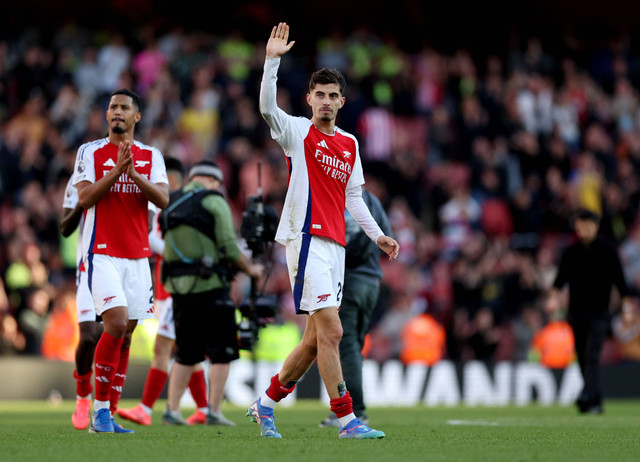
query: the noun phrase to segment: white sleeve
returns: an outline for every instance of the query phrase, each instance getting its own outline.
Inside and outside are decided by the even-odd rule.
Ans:
[[[94,184],[95,180],[94,157],[94,151],[89,148],[88,144],[83,144],[78,150],[78,151],[74,168],[74,175],[73,185],[76,185],[82,181],[88,181]]]
[[[267,57],[265,61],[263,76],[261,83],[259,99],[259,108],[262,116],[270,127],[272,138],[280,142],[280,138],[285,131],[291,117],[277,106],[277,72],[280,62],[280,58],[271,58]]]
[[[79,201],[78,193],[77,188],[73,183],[73,174],[69,180],[66,186],[64,196],[63,205],[63,209],[74,209]]]
[[[154,148],[152,150],[152,166],[149,179],[151,183],[164,183],[168,184],[168,179],[164,159],[161,153],[158,149]]]
[[[359,145],[357,141],[354,136],[355,145],[356,147],[355,160],[353,170],[349,178],[347,185],[347,189],[352,188],[360,187],[365,183],[364,176],[359,150]]]
[[[164,241],[161,234],[159,223],[159,217],[161,210],[156,206],[152,203],[150,201],[148,209],[150,213],[153,213],[152,225],[149,234],[149,242],[150,248],[153,253],[158,255],[162,255],[164,251]]]
[[[153,228],[149,234],[149,243],[151,251],[155,254],[159,255],[163,255],[165,245],[164,241],[161,236],[157,229]]]
[[[347,188],[346,193],[346,208],[355,220],[362,228],[369,238],[376,243],[379,238],[384,235],[381,229],[372,216],[367,206],[362,197],[362,189],[360,185]]]

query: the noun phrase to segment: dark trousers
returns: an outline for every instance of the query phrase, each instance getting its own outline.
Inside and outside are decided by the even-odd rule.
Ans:
[[[579,401],[588,406],[600,405],[602,402],[602,395],[600,385],[600,354],[609,329],[609,323],[607,317],[580,317],[574,316],[569,318],[569,322],[573,330],[575,341],[575,348],[584,383],[584,387],[580,396]]]
[[[353,402],[354,413],[359,417],[364,415],[365,407],[363,395],[362,374],[363,357],[361,352],[364,344],[364,339],[369,327],[371,316],[377,302],[379,294],[379,284],[366,282],[358,279],[345,279],[344,294],[339,313],[343,329],[343,335],[339,347],[343,376]]]

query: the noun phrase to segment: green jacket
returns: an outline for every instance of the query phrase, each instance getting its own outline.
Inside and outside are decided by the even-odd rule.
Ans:
[[[222,196],[215,194],[205,196],[202,200],[202,205],[213,217],[215,225],[208,236],[192,227],[184,224],[167,231],[164,237],[165,243],[163,259],[168,263],[181,260],[175,248],[186,258],[197,260],[204,255],[212,255],[216,264],[227,262],[234,264],[242,255],[238,245],[237,238],[233,224],[231,211],[227,202]],[[229,286],[230,280],[224,281],[216,273],[209,278],[205,278],[195,275],[187,275],[168,277],[165,283],[165,287],[168,292],[174,294],[198,293]],[[202,184],[192,181],[183,188],[184,192],[205,188]]]

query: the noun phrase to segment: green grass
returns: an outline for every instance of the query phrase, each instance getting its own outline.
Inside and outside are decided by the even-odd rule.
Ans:
[[[137,430],[135,435],[95,435],[73,429],[70,419],[73,404],[70,400],[56,407],[41,401],[0,401],[0,461],[124,462],[129,461],[278,461],[323,462],[346,461],[434,461],[538,461],[543,462],[640,461],[640,401],[618,401],[608,400],[603,416],[578,415],[573,407],[543,406],[482,408],[454,407],[373,408],[369,412],[373,427],[386,431],[387,439],[366,441],[338,440],[337,429],[319,428],[317,424],[326,414],[327,408],[316,402],[299,402],[292,408],[277,408],[276,413],[278,430],[283,436],[282,441],[260,438],[257,425],[244,416],[245,409],[230,406],[225,408],[225,415],[237,423],[237,427],[170,427],[161,425],[161,412],[166,403],[158,402],[154,412],[154,424],[148,428],[126,422],[125,426]],[[134,406],[136,402],[124,401],[122,407]],[[192,410],[184,410],[185,417]]]

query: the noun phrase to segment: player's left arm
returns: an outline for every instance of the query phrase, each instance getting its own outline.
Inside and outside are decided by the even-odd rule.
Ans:
[[[398,243],[392,238],[384,234],[372,216],[370,211],[362,197],[362,189],[360,185],[348,187],[346,191],[346,200],[345,204],[347,209],[369,237],[378,245],[380,249],[388,255],[390,261],[394,261],[398,256],[400,247]]]
[[[152,162],[152,171],[149,179],[138,173],[135,169],[134,162],[130,162],[127,174],[137,185],[148,200],[161,209],[166,208],[169,202],[169,186],[163,159],[160,153],[154,151]]]

